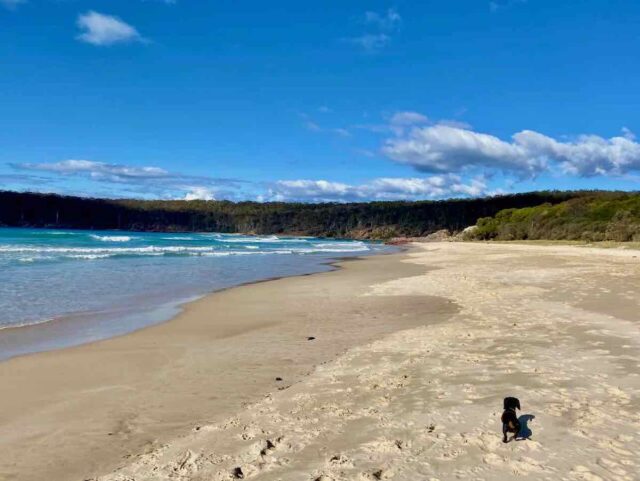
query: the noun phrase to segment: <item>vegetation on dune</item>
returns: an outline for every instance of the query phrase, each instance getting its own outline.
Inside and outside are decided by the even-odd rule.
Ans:
[[[257,234],[285,234],[351,238],[386,239],[393,237],[419,237],[444,229],[456,232],[476,223],[480,218],[492,216],[505,209],[531,207],[546,203],[551,206],[586,194],[578,192],[537,192],[476,199],[458,199],[438,201],[403,202],[341,203],[308,204],[304,203],[272,203],[213,201],[159,201],[95,199],[45,194],[6,192],[0,191],[0,225],[8,226],[135,230],[144,231],[180,231],[235,232]]]
[[[511,208],[500,211],[495,216],[478,219],[476,228],[467,236],[472,239],[490,240],[576,240],[592,242],[597,241],[615,241],[619,242],[640,241],[640,193],[602,192],[591,192],[553,205],[550,203],[522,208]]]

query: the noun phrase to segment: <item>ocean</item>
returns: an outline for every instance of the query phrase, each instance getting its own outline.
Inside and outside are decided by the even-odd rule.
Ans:
[[[170,319],[179,312],[180,305],[214,291],[246,283],[277,277],[290,276],[330,270],[329,260],[356,255],[368,255],[390,251],[389,247],[376,243],[303,237],[258,236],[210,233],[158,233],[11,228],[0,228],[0,360],[23,354],[77,345],[123,334]]]

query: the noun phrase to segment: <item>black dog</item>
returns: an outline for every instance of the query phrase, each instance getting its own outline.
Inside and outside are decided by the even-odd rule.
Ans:
[[[501,417],[503,434],[503,442],[508,443],[507,436],[508,432],[514,433],[513,439],[516,439],[521,430],[521,426],[515,409],[521,410],[519,398],[511,397],[505,397],[503,403],[504,407],[504,411]]]

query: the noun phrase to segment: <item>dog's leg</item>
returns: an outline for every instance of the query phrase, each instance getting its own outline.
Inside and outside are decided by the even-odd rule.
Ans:
[[[514,430],[514,435],[513,439],[516,440],[517,440],[519,435],[520,435],[522,426],[520,422],[516,420]]]
[[[508,441],[507,437],[508,427],[506,423],[503,423],[502,429],[503,433],[503,443],[507,443]]]

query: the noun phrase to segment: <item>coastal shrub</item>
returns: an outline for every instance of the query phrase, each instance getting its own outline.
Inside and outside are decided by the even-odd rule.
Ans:
[[[474,238],[484,240],[542,240],[579,240],[591,242],[600,241],[609,241],[626,242],[640,239],[640,193],[598,192],[570,199],[556,204],[546,203],[536,206],[515,209],[511,208],[500,211],[495,216],[482,218],[478,220]]]

